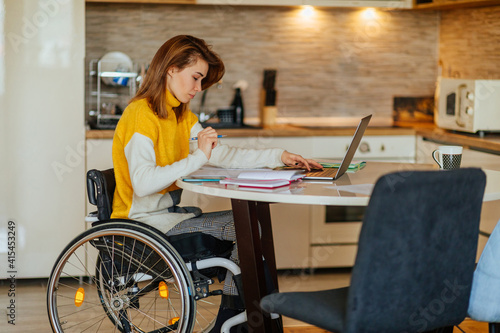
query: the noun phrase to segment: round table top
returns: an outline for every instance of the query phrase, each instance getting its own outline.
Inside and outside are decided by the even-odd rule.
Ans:
[[[261,189],[245,187],[234,185],[222,185],[217,182],[186,182],[179,180],[175,183],[183,189],[197,193],[214,196],[236,199],[255,201],[302,204],[325,205],[358,206],[364,206],[368,205],[371,190],[377,179],[387,173],[399,171],[436,170],[436,166],[427,164],[372,162],[368,162],[362,170],[352,173],[347,173],[335,181],[320,181],[304,180],[294,182],[290,185],[273,189]],[[487,177],[487,182],[484,201],[500,200],[500,171],[484,170]]]

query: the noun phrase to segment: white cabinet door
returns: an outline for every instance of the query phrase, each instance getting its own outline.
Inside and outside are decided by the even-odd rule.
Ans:
[[[280,269],[301,269],[310,267],[310,257],[309,234],[310,230],[309,221],[311,206],[305,205],[279,204],[272,204],[270,208],[277,268]]]
[[[92,169],[105,170],[113,167],[112,156],[112,139],[88,139],[86,142],[86,160],[85,173]],[[86,206],[86,216],[91,212],[96,211],[96,207],[88,201],[87,193],[85,190]]]
[[[302,155],[307,158],[324,159],[342,159],[352,140],[352,136],[342,136],[300,137],[262,137],[240,138],[222,138],[221,143],[236,147],[247,148],[282,148],[288,151]],[[414,135],[398,135],[396,136],[386,135],[384,136],[364,136],[358,148],[354,157],[355,160],[369,160],[411,162],[415,161],[416,140]]]
[[[414,135],[402,135],[394,136],[388,135],[386,136],[364,136],[361,141],[354,157],[354,160],[373,160],[382,161],[413,162],[415,158],[416,141]],[[337,137],[311,137],[311,143],[312,157],[319,159],[325,158],[342,159],[352,140],[353,137],[343,136]]]
[[[112,156],[112,139],[88,139],[86,145],[86,167],[87,171],[93,169],[101,170],[105,170],[113,167]]]
[[[257,137],[233,138],[225,138],[221,139],[221,144],[226,144],[230,146],[249,149],[281,148],[293,153],[299,154],[307,158],[311,158],[314,156],[311,151],[312,139],[311,137],[274,137],[261,136]]]

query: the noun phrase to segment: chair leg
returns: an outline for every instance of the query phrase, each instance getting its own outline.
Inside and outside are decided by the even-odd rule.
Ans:
[[[500,333],[500,323],[489,323],[488,325],[489,329],[489,333]]]

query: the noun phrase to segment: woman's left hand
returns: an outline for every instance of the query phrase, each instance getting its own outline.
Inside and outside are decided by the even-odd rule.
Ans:
[[[311,168],[316,169],[323,169],[323,167],[317,162],[313,160],[303,158],[302,156],[288,152],[289,151],[284,151],[281,157],[282,162],[287,166],[293,166],[299,168],[304,168],[308,170],[310,172]]]

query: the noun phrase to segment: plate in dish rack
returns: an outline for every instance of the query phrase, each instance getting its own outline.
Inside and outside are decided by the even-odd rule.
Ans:
[[[130,57],[124,53],[116,51],[105,54],[100,60],[101,71],[101,75],[105,72],[131,72],[133,69],[133,63]],[[105,84],[109,85],[120,86],[127,86],[130,79],[129,77],[122,77],[118,76],[112,77],[102,76],[102,80]]]

